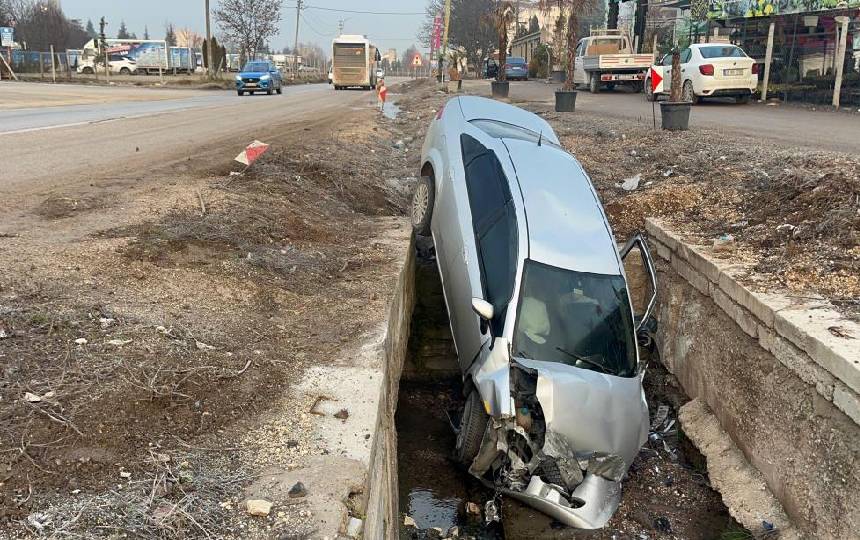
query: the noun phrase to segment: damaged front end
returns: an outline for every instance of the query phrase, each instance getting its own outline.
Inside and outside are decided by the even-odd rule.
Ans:
[[[479,450],[468,471],[493,488],[513,497],[572,527],[584,529],[602,528],[616,511],[621,499],[621,480],[648,436],[648,412],[640,377],[619,377],[571,366],[525,359],[510,360],[508,341],[497,337],[490,355],[470,373],[490,418]]]

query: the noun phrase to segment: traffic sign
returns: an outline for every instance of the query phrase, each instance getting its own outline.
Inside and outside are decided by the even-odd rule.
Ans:
[[[653,93],[658,93],[663,92],[664,88],[664,80],[661,67],[658,72],[652,65],[649,76],[652,92]]]
[[[12,47],[14,40],[14,29],[10,27],[0,27],[0,46],[7,47]]]
[[[416,53],[413,58],[413,62],[412,63],[413,67],[420,67],[423,65],[423,61],[422,57],[420,53]]]

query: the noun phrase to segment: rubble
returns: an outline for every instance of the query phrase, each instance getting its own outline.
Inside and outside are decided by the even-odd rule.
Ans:
[[[249,515],[257,517],[263,517],[268,516],[272,508],[273,504],[267,500],[257,499],[246,500],[246,510]]]

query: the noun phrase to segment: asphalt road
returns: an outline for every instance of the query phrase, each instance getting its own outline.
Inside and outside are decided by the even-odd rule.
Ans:
[[[691,118],[691,128],[702,127],[712,128],[729,135],[735,134],[760,138],[777,142],[784,145],[855,153],[860,152],[860,115],[855,113],[833,112],[820,110],[814,111],[788,105],[771,106],[755,103],[744,105],[736,104],[727,100],[707,101],[693,107]],[[630,119],[639,122],[652,123],[652,104],[646,101],[642,94],[635,94],[622,90],[592,94],[587,91],[579,91],[577,95],[576,110]],[[519,101],[534,101],[554,104],[554,92],[557,86],[540,81],[512,81],[510,85],[510,99],[515,103]],[[470,91],[488,95],[490,91],[490,81],[465,81],[465,87]],[[659,126],[660,120],[659,104],[656,108],[656,119]]]
[[[23,83],[25,91],[47,94],[42,107],[26,106],[0,109],[0,146],[3,150],[0,166],[0,191],[7,195],[0,208],[18,198],[76,185],[88,185],[99,179],[142,178],[166,171],[184,172],[206,170],[225,166],[253,139],[264,140],[320,123],[332,121],[352,108],[372,106],[376,100],[375,93],[358,91],[336,92],[327,85],[304,85],[285,88],[282,96],[254,95],[241,98],[229,91],[184,91],[135,88],[116,88],[31,84]],[[1,83],[0,102],[9,103],[14,90],[20,94],[23,88],[12,83]]]

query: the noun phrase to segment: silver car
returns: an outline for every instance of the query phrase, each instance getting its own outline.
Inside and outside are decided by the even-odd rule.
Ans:
[[[477,478],[575,528],[600,529],[614,513],[621,499],[621,481],[648,435],[648,410],[642,384],[645,369],[640,366],[637,338],[643,333],[655,300],[656,282],[647,245],[637,234],[620,253],[593,186],[578,161],[563,149],[550,125],[538,116],[512,106],[477,97],[457,97],[448,102],[432,122],[422,152],[422,170],[412,203],[412,221],[417,233],[432,236],[467,398],[457,438],[456,457]],[[634,315],[623,264],[624,257],[638,251],[646,270],[649,299],[642,315]]]

